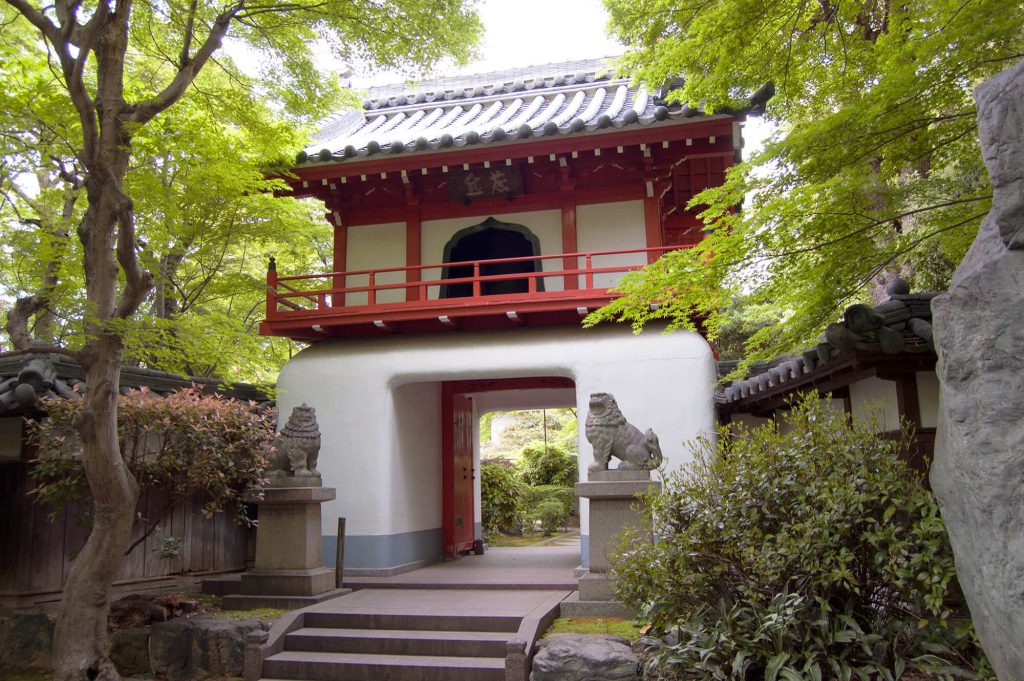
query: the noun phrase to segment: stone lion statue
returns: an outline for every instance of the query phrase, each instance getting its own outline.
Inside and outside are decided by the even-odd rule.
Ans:
[[[612,455],[621,460],[618,470],[650,470],[658,467],[664,461],[658,439],[651,429],[643,433],[636,427],[628,423],[619,408],[614,397],[607,393],[594,393],[590,395],[589,408],[585,424],[585,434],[594,451],[594,462],[588,467],[589,471],[607,470]]]
[[[316,468],[321,440],[316,420],[315,409],[304,403],[294,408],[284,427],[274,440],[274,452],[271,457],[267,473],[267,477],[321,477]]]

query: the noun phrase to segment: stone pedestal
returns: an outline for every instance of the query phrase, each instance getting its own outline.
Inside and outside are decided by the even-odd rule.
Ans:
[[[636,613],[614,598],[614,578],[610,573],[609,555],[619,548],[620,535],[628,528],[640,530],[642,536],[651,537],[651,519],[634,508],[638,495],[653,489],[660,489],[661,483],[650,479],[650,470],[609,470],[589,472],[587,482],[576,483],[576,496],[589,499],[589,516],[590,520],[588,562],[589,568],[578,578],[578,599],[563,601],[562,616],[598,616],[632,618]]]
[[[263,499],[257,501],[259,512],[254,569],[241,576],[241,595],[231,595],[224,598],[225,607],[239,609],[265,607],[295,609],[341,595],[351,590],[336,588],[336,570],[323,566],[321,531],[321,504],[336,497],[336,489],[319,486],[319,478],[286,477],[275,480],[265,490]]]

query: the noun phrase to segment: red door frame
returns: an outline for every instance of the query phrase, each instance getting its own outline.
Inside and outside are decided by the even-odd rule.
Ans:
[[[443,547],[445,556],[452,557],[472,549],[475,537],[475,518],[473,481],[475,477],[475,469],[473,465],[472,420],[472,404],[466,394],[453,391],[452,383],[445,381],[442,385],[442,487]],[[460,450],[468,444],[468,467],[465,459],[467,452]],[[467,404],[470,421],[465,421]],[[469,427],[468,442],[464,429]]]
[[[505,379],[483,379],[442,382],[442,520],[443,554],[450,558],[472,549],[475,541],[475,512],[473,484],[476,474],[472,451],[468,475],[466,471],[458,470],[456,458],[456,399],[474,393],[508,390],[568,388],[575,388],[575,382],[569,378],[549,376]],[[469,485],[468,508],[464,505],[466,484]],[[461,514],[462,520],[461,526],[457,521]],[[469,522],[465,522],[468,514]]]

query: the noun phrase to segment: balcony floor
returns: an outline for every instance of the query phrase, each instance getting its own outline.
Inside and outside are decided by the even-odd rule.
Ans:
[[[592,289],[523,294],[486,296],[341,307],[323,307],[316,309],[280,311],[271,319],[264,320],[260,327],[260,334],[312,341],[335,337],[369,336],[396,333],[429,333],[459,330],[488,330],[526,326],[535,327],[579,324],[587,313],[609,303],[615,297],[606,289]]]

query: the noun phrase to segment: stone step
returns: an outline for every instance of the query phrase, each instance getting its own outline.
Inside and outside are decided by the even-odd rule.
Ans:
[[[514,634],[507,632],[445,631],[362,629],[327,629],[303,628],[286,635],[285,649],[292,651],[381,654],[390,655],[417,655],[483,657],[504,657],[506,653],[506,644]]]
[[[327,681],[451,681],[504,681],[504,658],[490,657],[424,656],[405,655],[401,656],[348,653],[323,653],[304,651],[285,651],[268,657],[263,664],[264,681],[278,680]]]
[[[484,615],[453,615],[374,613],[343,613],[308,611],[304,615],[304,625],[309,628],[332,629],[413,630],[495,632],[516,632],[522,619],[520,616]]]

